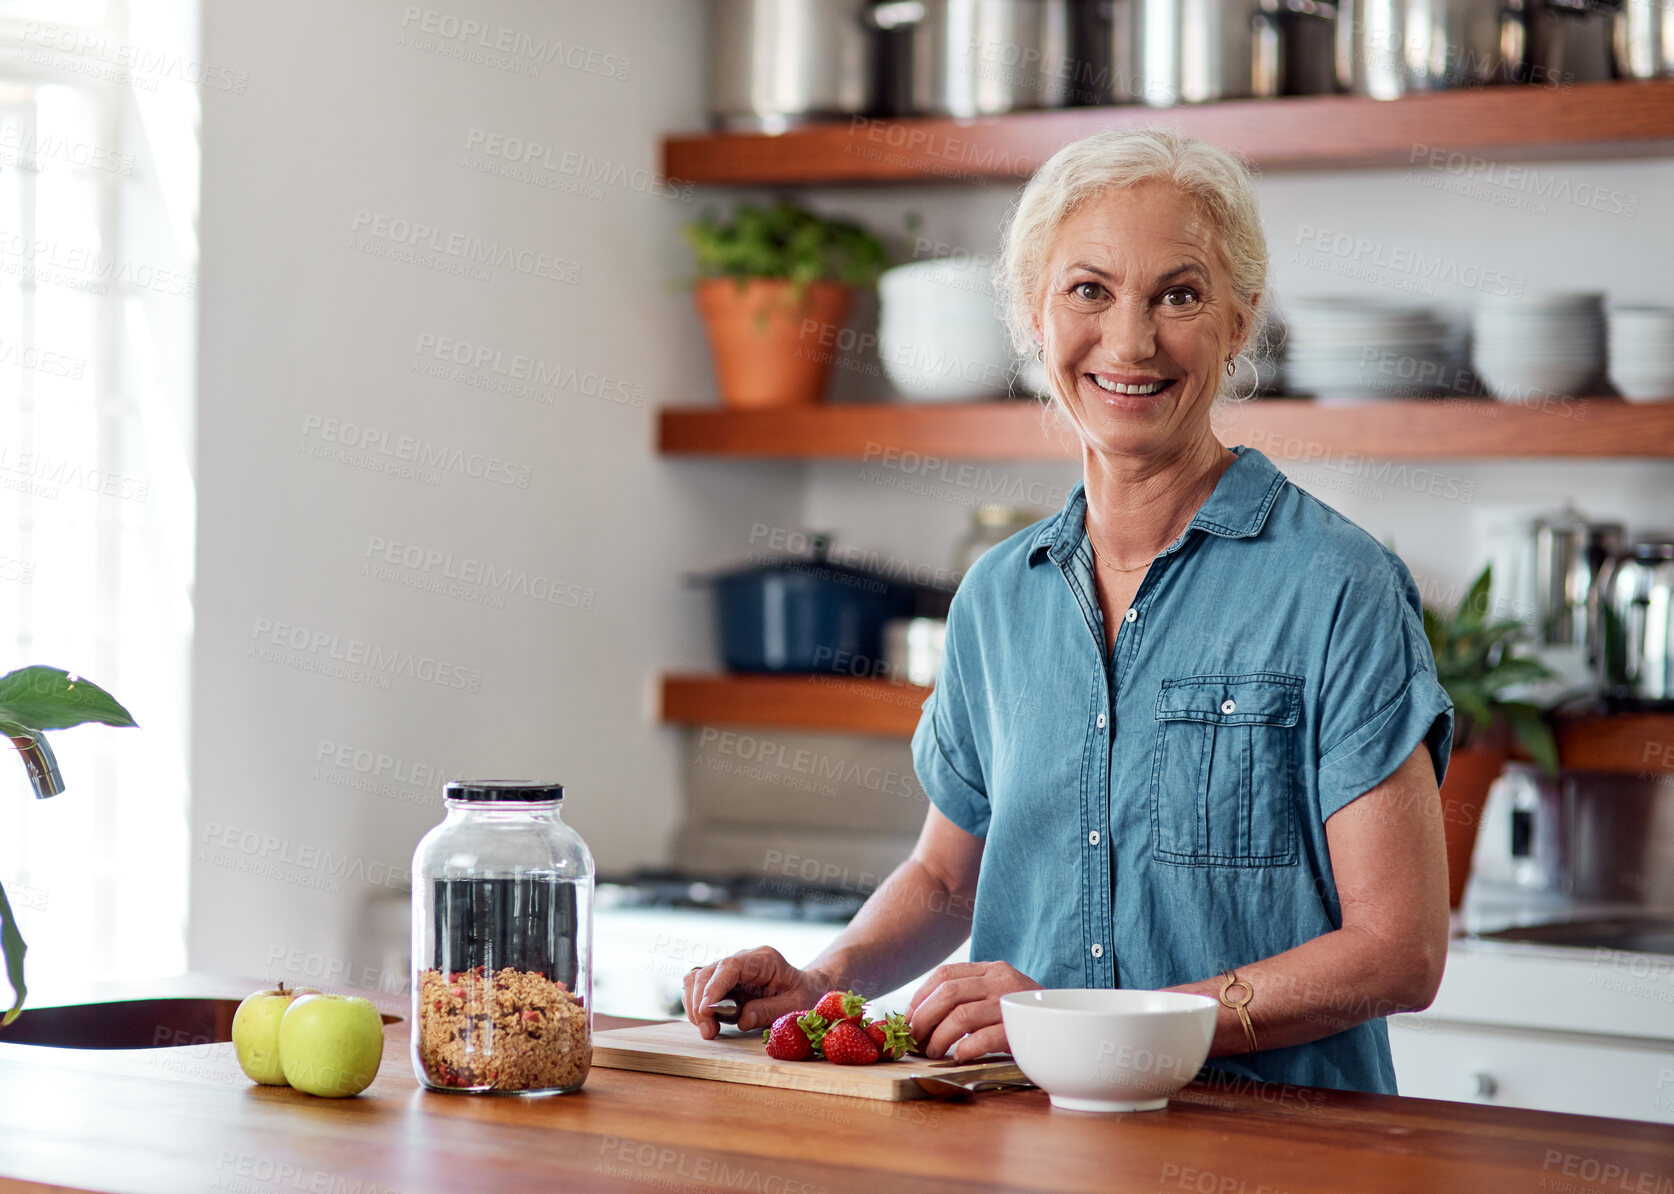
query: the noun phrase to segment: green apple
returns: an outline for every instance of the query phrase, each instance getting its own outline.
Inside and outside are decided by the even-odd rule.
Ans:
[[[294,999],[281,1018],[279,1032],[279,1051],[284,1077],[293,1088],[325,1098],[354,1096],[370,1085],[376,1076],[383,1052],[383,1023],[377,1008],[366,998],[315,993]]]
[[[282,1016],[297,996],[320,993],[312,988],[286,989],[282,981],[277,988],[255,992],[241,1002],[234,1015],[231,1031],[239,1065],[249,1078],[260,1084],[285,1085],[286,1081],[280,1062],[279,1032]]]

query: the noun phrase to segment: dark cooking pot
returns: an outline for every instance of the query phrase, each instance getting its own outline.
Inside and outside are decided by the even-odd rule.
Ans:
[[[919,604],[917,587],[868,570],[828,561],[824,541],[815,540],[811,555],[776,557],[697,580],[715,589],[719,643],[723,663],[729,670],[743,672],[867,675],[882,674],[882,628],[890,618],[912,616]]]

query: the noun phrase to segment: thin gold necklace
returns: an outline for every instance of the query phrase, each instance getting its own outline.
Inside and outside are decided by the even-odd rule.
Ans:
[[[1090,532],[1087,537],[1096,561],[1101,565],[1114,572],[1125,574],[1129,574],[1147,569],[1152,561],[1148,561],[1141,565],[1130,568],[1120,568],[1104,560],[1100,554]]]

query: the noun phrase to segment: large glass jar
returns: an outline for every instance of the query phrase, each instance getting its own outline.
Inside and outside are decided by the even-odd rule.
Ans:
[[[445,819],[420,841],[413,860],[413,972],[412,1060],[418,1080],[429,1089],[455,1092],[525,1094],[567,1093],[582,1087],[591,1065],[591,946],[594,863],[582,838],[561,820],[562,785],[514,782],[450,782],[445,789]]]

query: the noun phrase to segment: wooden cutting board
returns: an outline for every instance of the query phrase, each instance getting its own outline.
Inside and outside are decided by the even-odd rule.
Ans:
[[[695,1026],[683,1020],[659,1024],[616,1029],[595,1033],[593,1041],[593,1064],[598,1066],[890,1101],[927,1097],[908,1077],[920,1072],[957,1081],[1022,1078],[1021,1072],[1009,1058],[960,1064],[914,1057],[867,1066],[839,1066],[817,1059],[800,1062],[782,1062],[766,1057],[762,1033],[725,1033],[715,1040],[703,1041]]]

